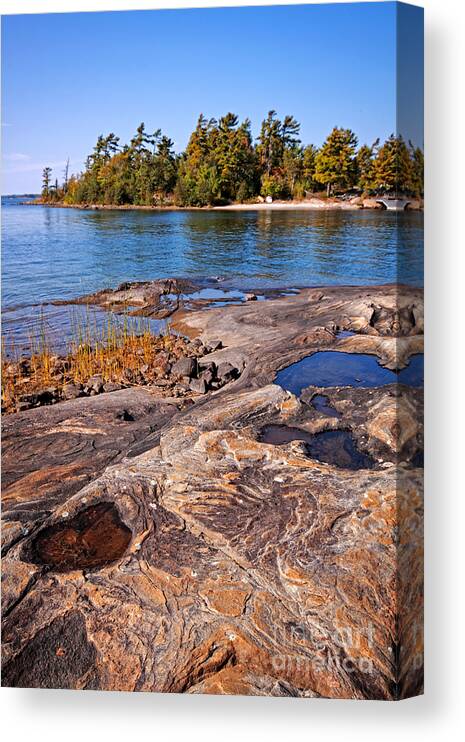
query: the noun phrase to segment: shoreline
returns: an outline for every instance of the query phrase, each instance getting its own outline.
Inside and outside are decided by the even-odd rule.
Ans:
[[[349,211],[372,210],[384,211],[384,207],[373,198],[368,198],[356,203],[345,201],[314,199],[306,201],[277,201],[270,203],[238,203],[216,206],[183,207],[174,205],[159,206],[126,204],[66,204],[62,202],[48,203],[43,203],[39,201],[25,201],[20,205],[37,206],[42,206],[50,208],[66,208],[93,211],[184,211],[188,212],[193,211],[207,212],[216,211],[271,211],[294,210],[327,211]],[[423,211],[423,203],[418,199],[412,199],[409,205],[408,211]]]

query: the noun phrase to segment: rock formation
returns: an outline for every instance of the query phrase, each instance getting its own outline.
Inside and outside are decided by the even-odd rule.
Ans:
[[[212,363],[229,383],[188,400],[165,397],[154,387],[127,389],[9,415],[4,423],[3,558],[3,684],[17,686],[317,697],[398,699],[422,692],[422,389],[400,384],[366,387],[308,385],[299,397],[274,383],[277,371],[319,350],[371,354],[396,373],[422,350],[422,293],[418,290],[391,287],[306,289],[293,296],[193,312],[178,309],[174,315],[177,329],[213,348],[201,364]]]

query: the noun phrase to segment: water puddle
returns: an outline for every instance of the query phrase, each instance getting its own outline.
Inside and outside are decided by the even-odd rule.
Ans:
[[[423,354],[418,354],[411,356],[407,367],[397,372],[392,371],[381,366],[375,356],[368,354],[359,354],[334,351],[321,351],[307,357],[278,372],[275,382],[283,388],[299,396],[304,388],[309,386],[326,387],[333,387],[346,386],[368,388],[383,386],[388,384],[397,383],[417,387],[423,386],[424,364]]]
[[[115,506],[111,503],[101,503],[82,511],[68,521],[51,526],[42,530],[33,542],[33,562],[43,564],[61,572],[71,571],[77,569],[87,569],[98,568],[113,562],[123,556],[131,540],[132,533],[122,522]]]
[[[418,468],[424,468],[424,451],[419,449],[414,455],[411,460],[411,463],[413,467]]]
[[[231,305],[239,305],[251,300],[250,296],[256,297],[251,301],[262,301],[283,296],[294,296],[300,293],[299,289],[292,288],[281,290],[265,291],[262,293],[254,291],[244,291],[240,289],[230,288],[225,288],[205,287],[197,291],[187,294],[182,295],[183,300],[187,305],[191,302],[206,302],[209,307],[221,307]],[[176,294],[168,294],[167,298],[173,301],[177,299]]]
[[[203,300],[208,302],[217,300],[220,301],[230,301],[241,302],[245,300],[245,295],[243,292],[236,290],[221,289],[210,287],[206,287],[194,292],[186,294],[182,294],[183,298],[189,301],[194,301]],[[175,295],[167,295],[171,298],[176,298]]]
[[[328,396],[319,394],[315,394],[311,399],[310,405],[317,411],[327,416],[336,418],[340,418],[343,416],[330,404]]]
[[[309,457],[340,468],[354,470],[373,468],[375,463],[371,457],[358,450],[354,439],[350,432],[342,430],[326,431],[314,434],[298,428],[278,424],[265,426],[262,430],[260,437],[261,442],[277,445],[284,445],[292,441],[304,441]]]
[[[341,330],[336,333],[336,338],[338,339],[342,339],[347,337],[351,337],[357,334],[353,331],[349,330]]]

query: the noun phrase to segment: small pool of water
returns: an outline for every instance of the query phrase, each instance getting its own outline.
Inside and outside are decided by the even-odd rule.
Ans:
[[[407,367],[398,372],[392,371],[381,366],[375,356],[368,354],[359,354],[334,351],[321,351],[307,357],[278,372],[275,382],[283,388],[299,396],[304,388],[309,386],[328,387],[350,386],[355,387],[370,388],[395,383],[404,384],[415,387],[423,387],[424,367],[423,353],[411,356]]]
[[[354,336],[356,334],[354,331],[348,330],[341,330],[336,333],[336,338],[338,339],[342,339],[348,337]]]
[[[336,418],[340,418],[343,416],[331,405],[328,397],[324,395],[317,394],[312,397],[310,404],[317,411],[327,416]]]
[[[424,466],[424,451],[419,449],[417,451],[412,458],[411,463],[413,467],[418,468],[423,468]]]
[[[260,441],[275,445],[284,445],[292,441],[304,441],[309,457],[340,468],[353,470],[373,468],[375,464],[374,460],[368,455],[359,450],[352,435],[349,431],[341,430],[326,431],[314,434],[296,427],[275,424],[266,426],[261,430]]]

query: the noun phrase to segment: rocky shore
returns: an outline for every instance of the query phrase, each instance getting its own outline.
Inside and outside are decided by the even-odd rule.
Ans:
[[[219,211],[223,210],[236,211],[252,210],[259,211],[295,209],[322,210],[341,210],[382,209],[383,207],[375,198],[369,197],[365,198],[356,196],[349,199],[328,198],[314,198],[305,200],[293,201],[288,200],[284,201],[278,200],[268,203],[263,200],[259,202],[241,203],[233,203],[220,206],[182,207],[173,204],[163,205],[105,204],[69,204],[62,202],[56,202],[44,203],[39,200],[23,202],[27,205],[38,205],[63,208],[73,208],[87,210],[120,210],[125,211],[130,210],[153,211],[199,211],[212,210]],[[411,198],[408,209],[415,210],[420,210],[424,207],[421,199]]]
[[[152,383],[34,408],[5,416],[3,433],[3,685],[18,686],[317,697],[398,699],[419,693],[422,687],[422,386],[395,383],[423,351],[423,303],[421,290],[398,286],[304,289],[294,295],[213,308],[176,306],[170,315],[174,328],[186,338],[186,352],[169,368],[186,388],[179,397]],[[276,383],[279,371],[322,351],[337,354],[337,358],[372,356],[392,371],[393,383],[307,384],[297,395]],[[161,291],[151,282],[99,293],[100,302],[129,304],[142,313],[160,311],[173,290]]]

